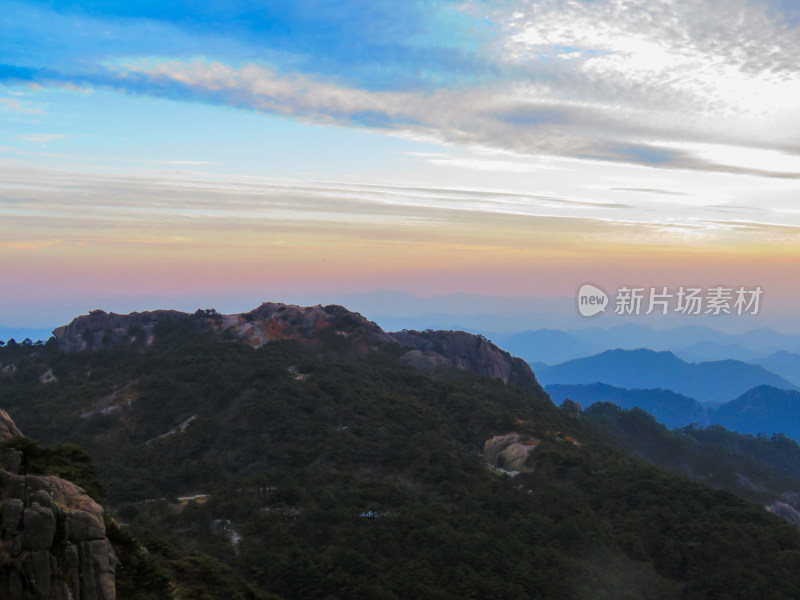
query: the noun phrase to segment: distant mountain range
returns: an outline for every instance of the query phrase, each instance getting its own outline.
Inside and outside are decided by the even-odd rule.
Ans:
[[[568,398],[581,404],[584,409],[598,402],[609,402],[625,409],[639,408],[654,416],[658,421],[671,429],[695,423],[705,426],[711,423],[711,410],[693,398],[665,389],[626,389],[602,383],[568,385],[562,384],[547,385],[545,389],[555,403],[560,404]]]
[[[779,351],[769,356],[752,361],[756,364],[758,364],[775,373],[780,375],[795,384],[800,385],[800,354],[797,354],[784,351]]]
[[[800,441],[800,392],[763,385],[752,388],[733,400],[717,407],[703,405],[694,399],[665,389],[624,389],[600,383],[585,385],[548,385],[545,389],[555,403],[559,404],[568,398],[581,404],[584,410],[597,403],[610,402],[624,409],[640,408],[671,429],[697,424],[701,426],[720,425],[729,430],[744,434],[759,435],[781,434]]]
[[[552,367],[536,366],[535,374],[542,385],[561,384],[582,384],[603,383],[624,388],[663,388],[694,398],[702,402],[725,403],[753,388],[762,385],[770,385],[780,389],[799,390],[798,386],[760,366],[733,360],[688,363],[671,352],[646,350],[617,350],[606,351],[590,357],[572,360]]]
[[[627,324],[607,329],[596,327],[578,330],[538,329],[509,334],[482,332],[500,346],[531,363],[541,363],[553,365],[570,360],[590,356],[606,350],[615,349],[633,350],[643,348],[659,351],[670,351],[688,362],[698,362],[731,359],[760,364],[774,354],[793,354],[797,355],[796,364],[800,364],[800,335],[785,335],[768,328],[762,328],[739,334],[727,334],[705,326],[684,326],[658,331],[643,325]]]

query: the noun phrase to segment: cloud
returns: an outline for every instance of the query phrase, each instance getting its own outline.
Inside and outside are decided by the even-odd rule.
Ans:
[[[494,243],[503,243],[504,237],[529,241],[539,233],[550,235],[584,226],[592,231],[618,225],[627,233],[645,241],[664,231],[680,229],[706,235],[725,230],[744,230],[742,223],[773,223],[800,229],[800,211],[794,211],[794,195],[762,193],[758,205],[748,206],[686,196],[679,206],[659,200],[661,194],[648,191],[652,196],[645,205],[571,197],[446,186],[417,186],[335,181],[303,181],[176,171],[116,173],[85,173],[26,167],[11,162],[0,166],[0,218],[6,225],[9,241],[20,241],[9,232],[36,231],[36,240],[46,231],[59,240],[76,236],[128,238],[127,228],[148,238],[172,239],[174,231],[191,231],[190,240],[205,231],[207,235],[234,237],[244,232],[256,241],[261,232],[285,227],[315,231],[333,228],[343,232],[362,227],[393,228],[399,232],[413,230],[448,236],[462,226]],[[730,209],[732,219],[719,218]]]
[[[166,160],[162,161],[154,161],[159,164],[170,165],[181,165],[185,166],[198,165],[214,165],[220,163],[213,161],[202,161],[180,160]]]
[[[680,196],[685,195],[685,193],[662,189],[652,188],[619,187],[610,188],[614,191],[618,191],[640,193],[662,195],[671,195]]]
[[[22,101],[12,98],[0,98],[0,109],[29,114],[43,114],[43,110],[36,108],[32,108]]]
[[[318,124],[361,128],[470,150],[504,150],[518,157],[551,156],[643,165],[655,168],[744,175],[790,180],[800,178],[800,169],[782,167],[786,160],[730,161],[730,154],[706,153],[702,147],[712,145],[741,149],[744,155],[766,152],[800,155],[799,109],[796,100],[800,95],[800,36],[792,16],[775,5],[741,0],[591,0],[518,0],[511,2],[408,2],[398,9],[393,2],[331,4],[309,0],[280,9],[235,1],[225,5],[146,2],[132,6],[60,4],[56,12],[64,20],[76,14],[89,33],[107,25],[114,34],[91,51],[45,68],[12,65],[0,66],[0,80],[95,88],[247,109]],[[525,170],[525,160],[498,158],[461,164],[472,169]],[[152,55],[138,57],[136,51],[149,27],[161,35],[146,46]],[[62,44],[74,48],[73,31]]]
[[[680,104],[666,118],[657,111],[647,112],[644,106],[633,108],[606,107],[600,102],[593,104],[558,103],[548,97],[538,100],[536,90],[519,90],[508,82],[498,86],[475,89],[442,89],[427,94],[357,89],[299,74],[288,75],[252,64],[237,68],[219,62],[142,59],[113,65],[119,88],[175,96],[288,116],[317,123],[360,127],[474,149],[497,148],[527,156],[548,155],[622,162],[659,167],[786,178],[800,178],[799,172],[718,162],[695,152],[698,143],[723,144],[737,127],[719,122],[721,134],[715,137],[712,125],[706,124],[705,132],[693,129],[699,113],[682,127],[676,123],[683,108]],[[780,140],[770,135],[737,140],[742,147],[800,148],[795,129],[786,127]],[[710,122],[719,116],[710,112],[705,116]]]
[[[51,142],[64,139],[68,137],[66,134],[50,133],[38,133],[34,134],[26,134],[18,135],[17,139],[34,144],[38,144],[45,145]]]

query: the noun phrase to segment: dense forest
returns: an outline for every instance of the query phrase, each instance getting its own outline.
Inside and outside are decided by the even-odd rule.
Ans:
[[[431,375],[398,364],[403,347],[379,343],[366,349],[355,337],[322,331],[312,340],[282,338],[254,348],[208,326],[212,313],[166,319],[158,324],[153,342],[130,330],[131,343],[111,343],[79,352],[65,352],[55,343],[0,348],[0,366],[14,365],[0,379],[0,402],[25,434],[43,442],[28,468],[70,474],[104,502],[109,512],[109,534],[122,559],[118,572],[119,600],[160,598],[176,589],[180,598],[389,599],[495,598],[499,599],[800,598],[800,532],[759,505],[646,462],[642,445],[627,441],[625,425],[594,410],[580,417],[556,408],[548,398],[462,369],[442,369]],[[514,432],[536,445],[519,474],[487,465],[482,452],[487,439]],[[789,479],[775,458],[774,477]],[[349,326],[344,314],[339,332]]]

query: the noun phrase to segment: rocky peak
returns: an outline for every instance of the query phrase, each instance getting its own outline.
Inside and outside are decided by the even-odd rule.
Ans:
[[[249,312],[237,315],[222,315],[218,325],[223,329],[228,330],[236,337],[254,346],[259,346],[274,339],[302,339],[309,340],[332,335],[359,341],[368,346],[378,344],[397,343],[377,325],[359,314],[337,305],[303,307],[295,305],[268,302]]]
[[[359,314],[336,305],[304,307],[279,303],[268,302],[247,313],[235,314],[221,314],[212,309],[198,310],[193,316],[198,326],[220,333],[224,333],[257,347],[275,339],[314,339],[328,334],[363,341],[366,345],[382,343],[397,343],[377,325]],[[78,351],[95,348],[109,344],[143,342],[148,345],[154,340],[156,324],[167,319],[190,317],[188,313],[171,310],[160,310],[127,314],[107,313],[101,310],[95,310],[86,315],[77,317],[69,324],[55,329],[53,333],[61,349],[68,351]]]
[[[282,339],[297,339],[312,343],[312,347],[324,348],[326,343],[341,338],[351,340],[351,347],[360,353],[384,345],[402,345],[412,348],[399,361],[426,372],[432,372],[449,365],[499,379],[528,391],[543,393],[530,367],[524,360],[512,356],[483,337],[460,331],[406,331],[386,334],[378,325],[359,314],[337,305],[302,306],[271,302],[266,302],[245,314],[221,314],[212,309],[199,310],[192,316],[197,326],[258,347],[271,341]],[[68,352],[94,348],[111,343],[153,342],[157,323],[170,318],[189,318],[190,314],[171,310],[161,310],[124,315],[95,310],[53,331],[60,347]]]
[[[108,343],[132,342],[138,339],[151,344],[154,335],[153,331],[157,323],[167,318],[186,316],[186,313],[172,310],[161,310],[141,312],[135,312],[128,314],[107,313],[102,310],[93,310],[89,314],[77,317],[67,325],[56,328],[53,333],[61,349],[68,351],[77,351],[95,348]]]
[[[116,555],[106,536],[102,508],[79,487],[59,477],[19,474],[20,459],[9,460],[11,454],[21,454],[13,449],[7,449],[1,464],[0,475],[0,598],[12,600],[115,600],[115,581]],[[0,439],[21,434],[5,411],[0,410]]]
[[[450,363],[461,369],[471,370],[481,375],[497,378],[528,391],[543,393],[529,365],[524,361],[499,348],[484,337],[461,331],[424,331],[404,330],[389,334],[396,340],[403,345],[414,349],[402,357],[400,361],[428,370],[443,357]]]

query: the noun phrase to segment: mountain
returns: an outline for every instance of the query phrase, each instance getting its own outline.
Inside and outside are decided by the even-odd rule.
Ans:
[[[558,405],[568,398],[579,403],[585,408],[599,402],[609,402],[626,409],[637,407],[652,415],[660,422],[670,428],[682,427],[694,423],[701,425],[707,425],[712,422],[711,411],[694,399],[665,389],[624,389],[600,383],[571,385],[559,384],[547,385],[545,390]]]
[[[757,364],[785,378],[791,382],[800,385],[800,354],[783,351],[778,351],[766,357],[748,361]]]
[[[641,409],[622,409],[610,403],[598,402],[583,412],[580,417],[585,423],[601,431],[621,446],[651,463],[664,467],[715,488],[728,490],[740,496],[761,504],[793,523],[794,514],[800,507],[800,444],[782,435],[764,436],[745,435],[727,430],[719,425],[704,427],[694,425],[670,430]]]
[[[600,349],[627,349],[648,348],[659,351],[683,352],[699,357],[703,360],[714,360],[728,358],[745,358],[750,352],[755,356],[763,356],[777,350],[800,351],[800,334],[783,334],[766,327],[736,334],[725,333],[709,327],[694,325],[687,325],[661,330],[655,330],[644,325],[634,324],[627,324],[605,329],[597,327],[567,331],[572,337],[595,345]],[[725,350],[736,354],[725,354]]]
[[[644,325],[630,323],[605,329],[598,327],[594,327],[577,330],[573,330],[568,332],[572,337],[600,348],[609,349],[617,348],[630,349],[645,347],[653,347],[660,349],[660,333]]]
[[[211,309],[198,311],[192,316],[210,330],[243,342],[255,348],[279,339],[300,339],[318,349],[320,345],[341,346],[335,342],[348,338],[350,350],[362,355],[382,345],[413,348],[404,352],[398,362],[432,373],[441,368],[452,367],[471,370],[479,374],[509,382],[525,390],[542,393],[530,366],[524,360],[512,356],[483,337],[460,331],[419,331],[407,330],[387,334],[373,322],[338,305],[303,307],[278,303],[265,303],[248,313],[237,315],[222,315]],[[152,344],[156,327],[165,322],[191,318],[187,313],[161,310],[123,315],[96,310],[54,330],[53,335],[59,349],[69,352],[106,347],[116,344]]]
[[[697,400],[665,389],[624,389],[599,383],[591,384],[550,384],[545,389],[556,403],[560,403],[568,399],[578,402],[586,409],[597,403],[610,403],[624,409],[640,408],[669,428],[715,425],[747,435],[783,435],[800,441],[800,392],[780,389],[766,385],[754,387],[734,400],[715,407],[701,405]]]
[[[768,385],[762,385],[749,390],[737,398],[721,406],[714,411],[714,420],[728,429],[754,434],[763,433],[781,433],[794,439],[800,439],[800,392],[776,388]]]
[[[609,350],[594,356],[571,361],[539,370],[537,377],[543,385],[562,384],[582,384],[601,383],[624,388],[659,388],[670,389],[677,393],[692,397],[702,402],[726,402],[752,388],[764,384],[791,390],[800,389],[790,382],[760,366],[732,360],[704,362],[699,364],[685,362],[670,352],[658,352],[641,349],[637,350]]]
[[[302,307],[268,303],[248,313],[224,316],[212,311],[126,315],[96,314],[79,317],[43,346],[0,347],[0,398],[20,429],[46,443],[77,443],[89,450],[107,487],[108,512],[136,537],[179,588],[178,597],[303,599],[308,598],[545,598],[562,599],[617,598],[800,597],[800,531],[757,504],[651,465],[621,448],[609,435],[573,412],[559,411],[516,359],[480,338],[457,332],[403,332],[393,335],[340,306]]]
[[[702,341],[683,347],[679,350],[675,350],[675,354],[688,362],[698,362],[730,359],[748,362],[757,362],[754,360],[761,356],[758,352],[737,344],[722,344],[711,341]]]

